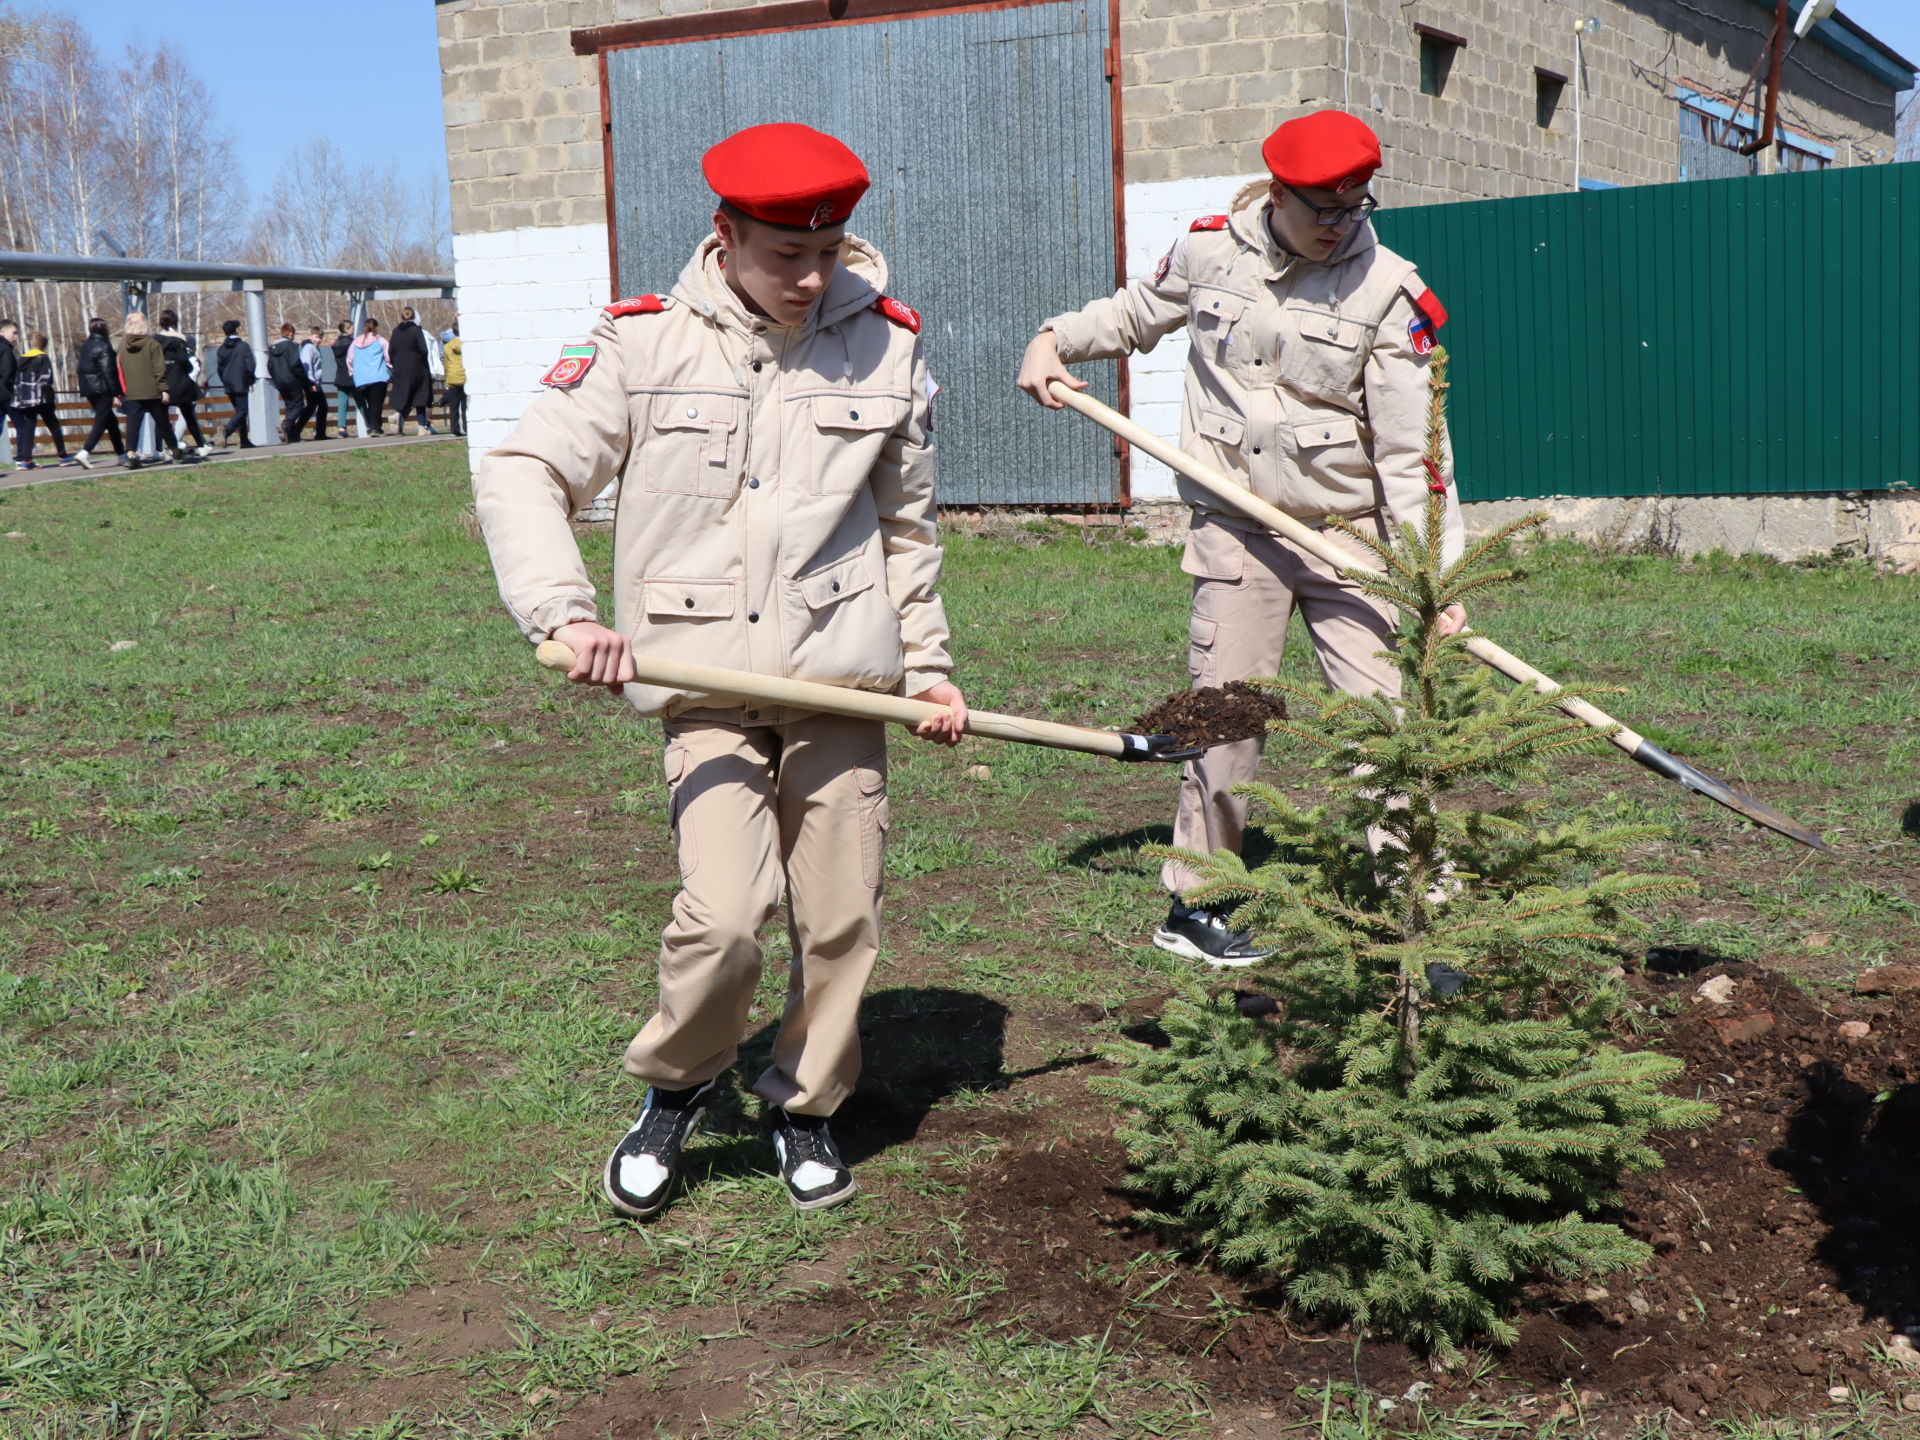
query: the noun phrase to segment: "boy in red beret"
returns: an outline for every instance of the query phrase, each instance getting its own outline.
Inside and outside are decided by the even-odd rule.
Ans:
[[[763,125],[739,132],[707,151],[702,169],[719,199],[712,228],[670,290],[609,305],[585,345],[567,346],[512,436],[483,459],[475,480],[477,507],[507,606],[529,642],[558,638],[578,655],[570,680],[620,689],[642,714],[661,716],[681,884],[660,948],[658,1008],[626,1050],[624,1070],[649,1086],[640,1115],[606,1161],[603,1192],[619,1211],[648,1218],[668,1204],[685,1145],[737,1054],[764,956],[757,936],[786,898],[793,952],[786,1005],[769,1066],[753,1085],[767,1103],[775,1155],[793,1205],[813,1210],[843,1203],[856,1187],[826,1125],[859,1074],[858,1005],[877,953],[887,810],[885,740],[881,724],[634,684],[633,651],[928,700],[948,708],[917,733],[957,744],[967,708],[950,675],[936,533],[931,394],[914,311],[885,295],[885,260],[845,227],[869,180],[861,161],[837,139],[800,125]],[[603,625],[568,520],[617,478],[613,628]]]
[[[1368,216],[1377,205],[1368,188],[1382,161],[1378,139],[1363,121],[1328,109],[1283,123],[1262,146],[1272,178],[1243,188],[1228,213],[1199,218],[1148,278],[1045,323],[1026,351],[1017,383],[1044,406],[1060,408],[1046,387],[1056,380],[1084,389],[1064,365],[1147,350],[1182,325],[1190,332],[1181,446],[1273,505],[1312,525],[1333,514],[1386,537],[1388,521],[1422,528],[1430,486],[1446,490],[1444,549],[1450,563],[1464,549],[1457,497],[1423,465],[1428,395],[1427,358],[1446,313],[1410,263],[1378,243]],[[1395,615],[1316,558],[1235,513],[1211,507],[1207,495],[1182,483],[1182,494],[1195,511],[1182,565],[1194,584],[1189,667],[1195,688],[1277,673],[1291,611],[1300,607],[1328,685],[1343,692],[1398,694],[1399,676],[1380,653],[1392,646]],[[1241,848],[1248,802],[1232,790],[1256,773],[1259,740],[1212,748],[1186,767],[1174,828],[1174,845],[1204,852]],[[1216,965],[1250,965],[1263,956],[1220,910],[1187,906],[1179,896],[1193,877],[1171,862],[1162,873],[1174,901],[1153,942],[1174,953]],[[1466,622],[1457,606],[1446,622],[1451,633]]]

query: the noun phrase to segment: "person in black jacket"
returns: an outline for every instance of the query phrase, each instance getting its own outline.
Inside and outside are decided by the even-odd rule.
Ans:
[[[420,434],[436,434],[428,413],[432,402],[432,387],[428,348],[425,333],[417,323],[413,307],[403,307],[401,320],[390,337],[389,346],[392,375],[392,407],[396,413],[396,434],[403,434],[405,421],[410,413],[416,413]]]
[[[268,349],[268,375],[279,394],[283,409],[283,440],[290,445],[297,442],[303,428],[318,406],[309,389],[292,323],[282,323],[280,337]]]
[[[218,378],[233,408],[233,414],[221,433],[224,444],[238,431],[241,448],[255,448],[250,437],[248,419],[248,393],[256,378],[254,354],[249,344],[239,337],[240,321],[229,320],[223,323],[224,340],[216,353],[216,365]]]
[[[90,318],[87,337],[81,342],[76,369],[80,393],[93,406],[94,422],[85,442],[73,457],[82,468],[91,468],[91,453],[103,437],[110,438],[117,461],[125,461],[126,450],[115,406],[123,391],[117,359],[110,336],[110,327],[102,318]]]
[[[12,318],[0,319],[0,414],[10,414],[14,400],[14,392],[19,370],[17,347],[19,339],[18,322]]]
[[[43,334],[34,334],[30,347],[20,354],[13,406],[9,414],[16,433],[16,468],[28,470],[37,468],[33,458],[36,421],[46,423],[60,463],[64,465],[72,463],[67,454],[64,435],[58,419],[55,397],[55,377],[51,358],[45,350],[49,339]]]
[[[336,428],[343,439],[349,435],[349,416],[353,406],[353,386],[350,353],[353,340],[351,321],[342,320],[338,326],[338,334],[330,346],[334,368],[334,383],[336,390]]]
[[[170,308],[160,313],[158,336],[166,362],[164,383],[166,403],[179,412],[185,437],[189,438],[194,449],[203,457],[212,454],[212,447],[207,444],[198,424],[194,406],[202,393],[193,375],[194,362],[192,342],[178,331],[178,314]]]

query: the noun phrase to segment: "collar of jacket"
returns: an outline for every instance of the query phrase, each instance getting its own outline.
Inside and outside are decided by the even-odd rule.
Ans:
[[[792,328],[798,337],[838,323],[871,306],[885,290],[888,272],[884,258],[874,246],[848,233],[838,265],[823,296],[800,325]],[[780,329],[749,311],[725,279],[719,260],[721,250],[717,237],[711,235],[700,243],[672,290],[674,297],[708,318],[742,335],[751,335],[758,324]]]
[[[1238,240],[1261,257],[1267,272],[1264,278],[1269,281],[1279,281],[1295,265],[1335,265],[1362,255],[1377,247],[1378,242],[1371,220],[1364,220],[1352,228],[1325,261],[1316,262],[1294,254],[1277,243],[1267,222],[1267,213],[1271,206],[1269,180],[1256,180],[1248,183],[1235,195],[1230,208],[1229,228]]]

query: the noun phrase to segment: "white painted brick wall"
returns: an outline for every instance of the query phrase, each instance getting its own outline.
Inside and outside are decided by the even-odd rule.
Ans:
[[[502,441],[539,390],[539,379],[556,360],[562,345],[583,340],[610,299],[608,228],[603,224],[525,228],[501,232],[455,235],[454,249],[464,353],[468,371],[470,463]]]
[[[1199,178],[1126,185],[1124,192],[1128,278],[1150,277],[1163,256],[1199,216],[1222,213],[1242,186],[1257,176]],[[1137,354],[1129,359],[1130,407],[1132,418],[1170,443],[1178,445],[1187,348],[1184,329],[1169,336],[1150,353]],[[1176,495],[1173,472],[1135,449],[1131,455],[1131,495],[1137,500],[1169,499]]]

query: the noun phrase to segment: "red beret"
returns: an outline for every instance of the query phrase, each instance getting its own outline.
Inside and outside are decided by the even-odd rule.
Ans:
[[[1340,192],[1367,183],[1381,166],[1382,158],[1378,137],[1362,120],[1331,108],[1287,121],[1272,133],[1263,144],[1262,155],[1274,177],[1284,184]]]
[[[816,229],[846,221],[871,181],[860,159],[841,141],[802,124],[777,123],[749,127],[714,145],[702,158],[703,173],[718,197],[752,218],[789,228]]]

